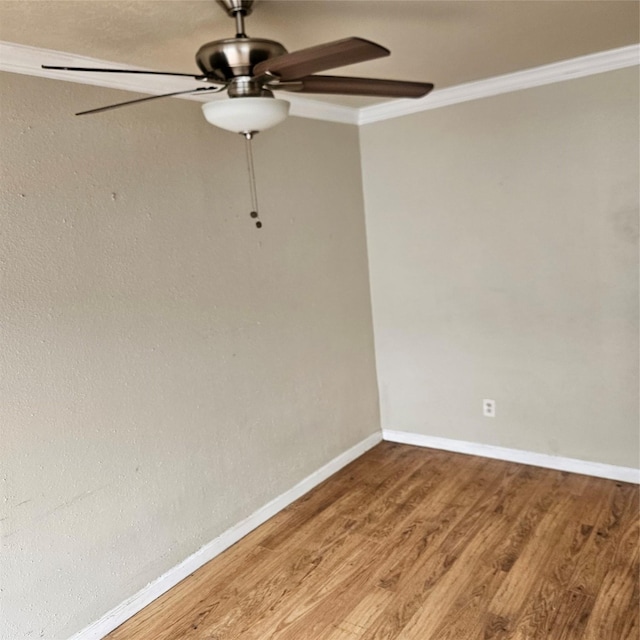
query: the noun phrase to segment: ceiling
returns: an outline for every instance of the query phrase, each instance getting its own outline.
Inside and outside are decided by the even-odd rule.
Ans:
[[[390,57],[335,70],[335,74],[427,81],[443,88],[632,44],[640,40],[640,2],[633,0],[408,0],[257,0],[252,14],[246,21],[247,34],[281,41],[289,51],[349,36],[360,36],[380,43],[393,51]],[[0,40],[72,53],[159,70],[197,72],[193,56],[202,43],[235,35],[235,24],[213,0],[0,0]],[[354,107],[377,103],[380,99],[312,96],[316,98]]]

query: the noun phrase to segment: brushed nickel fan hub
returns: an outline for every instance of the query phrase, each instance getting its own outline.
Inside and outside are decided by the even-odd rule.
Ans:
[[[260,38],[237,37],[222,40],[212,41],[201,46],[196,55],[196,63],[203,73],[213,80],[228,82],[240,77],[253,77],[253,70],[256,65],[268,59],[285,54],[287,50],[279,43],[274,41]]]
[[[234,78],[228,86],[228,95],[231,98],[246,97],[274,97],[273,92],[263,87],[261,83],[248,76],[242,77]]]

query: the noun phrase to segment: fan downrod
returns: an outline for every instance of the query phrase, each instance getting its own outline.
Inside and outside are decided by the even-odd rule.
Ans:
[[[247,37],[244,31],[244,17],[251,14],[254,0],[215,0],[225,11],[229,16],[235,19],[236,23],[237,38]]]

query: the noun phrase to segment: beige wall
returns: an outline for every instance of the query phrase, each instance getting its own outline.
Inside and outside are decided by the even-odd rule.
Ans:
[[[242,138],[206,125],[198,103],[173,100],[77,119],[74,111],[128,98],[131,94],[7,74],[2,77],[2,200],[0,242],[1,295],[0,514],[3,538],[0,636],[3,640],[64,639],[101,615],[225,530],[379,428],[357,128],[294,118],[255,139],[255,156],[264,229],[252,227]]]
[[[377,364],[383,427],[638,468],[638,70],[632,68],[444,108],[362,127],[361,141]],[[497,400],[497,418],[482,418],[482,398]]]
[[[264,230],[252,228],[241,138],[206,125],[196,103],[175,100],[74,120],[73,111],[127,98],[130,94],[6,74],[2,78],[2,205],[0,227],[0,522],[2,537],[1,638],[65,639],[235,523],[379,427],[360,173],[361,151],[383,427],[629,466],[638,466],[638,76],[634,68],[473,102],[362,127],[352,127],[293,118],[256,138],[255,150]],[[481,399],[496,398],[498,415],[494,420],[481,417]]]

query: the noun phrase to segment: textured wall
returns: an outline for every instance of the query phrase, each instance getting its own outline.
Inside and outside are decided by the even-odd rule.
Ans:
[[[383,427],[626,466],[638,467],[638,70],[632,68],[444,108],[362,127],[361,140],[376,349]],[[482,418],[482,398],[497,400],[497,418]]]
[[[198,103],[172,100],[76,119],[72,112],[127,98],[131,94],[7,74],[2,77],[2,204],[0,228],[1,297],[0,512],[3,540],[0,638],[62,640],[94,620],[222,532],[354,444],[379,429],[357,129],[353,127],[294,118],[256,138],[255,153],[264,228],[258,232],[251,224],[242,138],[206,125]]]

